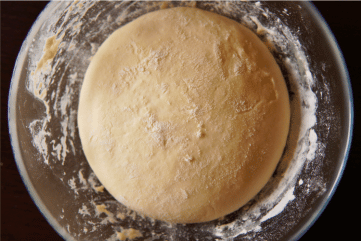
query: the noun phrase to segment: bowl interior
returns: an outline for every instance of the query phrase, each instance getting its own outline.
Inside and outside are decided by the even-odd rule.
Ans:
[[[29,191],[40,210],[62,237],[68,240],[114,240],[132,230],[143,239],[155,240],[159,239],[178,240],[244,238],[290,240],[299,238],[320,214],[332,195],[342,174],[350,144],[352,123],[352,97],[346,67],[333,36],[320,16],[311,4],[303,2],[196,2],[100,2],[51,2],[39,17],[29,33],[18,56],[11,85],[9,101],[9,123],[13,149],[19,170]],[[269,46],[285,77],[290,93],[292,113],[290,132],[283,157],[273,177],[262,191],[251,201],[239,210],[221,219],[206,223],[183,225],[174,225],[144,217],[126,208],[104,190],[89,166],[83,154],[77,128],[77,114],[78,100],[83,78],[88,65],[99,46],[114,30],[147,12],[175,6],[189,6],[217,12],[244,24],[255,32]],[[46,44],[56,49],[55,56],[47,54]],[[45,64],[39,69],[42,59]]]

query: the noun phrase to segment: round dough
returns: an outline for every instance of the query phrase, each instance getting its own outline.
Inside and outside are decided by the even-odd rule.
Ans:
[[[174,8],[148,13],[115,31],[101,46],[92,60],[85,77],[81,92],[78,116],[79,131],[84,152],[91,167],[106,189],[119,201],[130,208],[153,218],[175,223],[190,223],[210,221],[237,210],[257,194],[270,178],[282,154],[287,139],[290,117],[288,92],[279,68],[270,52],[257,36],[241,24],[220,15],[194,8]]]

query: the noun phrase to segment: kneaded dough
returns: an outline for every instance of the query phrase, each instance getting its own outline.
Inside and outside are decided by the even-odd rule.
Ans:
[[[174,223],[193,223],[213,220],[237,210],[255,196],[271,177],[282,154],[287,139],[290,117],[289,97],[283,76],[271,53],[256,35],[239,23],[217,14],[194,8],[183,8],[179,7],[152,12],[144,15],[114,32],[100,47],[87,70],[81,92],[78,116],[79,132],[84,152],[89,163],[96,175],[108,191],[120,202],[132,209],[153,218]]]

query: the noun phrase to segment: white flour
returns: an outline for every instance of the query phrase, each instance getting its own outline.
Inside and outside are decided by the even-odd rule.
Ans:
[[[115,201],[104,189],[90,169],[81,150],[76,121],[79,94],[84,74],[92,56],[100,45],[113,31],[126,22],[148,11],[168,6],[161,2],[147,3],[129,3],[76,2],[59,4],[59,9],[40,31],[42,37],[29,49],[30,61],[29,79],[26,89],[45,105],[45,115],[33,120],[28,127],[33,139],[32,143],[39,153],[39,160],[44,162],[44,168],[51,169],[54,175],[60,179],[64,188],[74,197],[71,204],[65,204],[59,223],[77,240],[123,240],[123,235],[133,235],[149,240],[161,239],[176,240],[188,239],[192,236],[213,239],[230,240],[235,238],[244,239],[271,239],[279,236],[266,231],[277,225],[278,220],[282,221],[295,206],[304,206],[303,195],[308,194],[319,196],[326,190],[321,174],[309,177],[304,173],[318,155],[322,155],[322,143],[318,143],[318,134],[314,128],[316,124],[317,97],[312,88],[315,82],[304,48],[298,38],[298,32],[289,28],[285,23],[260,2],[245,3],[229,2],[197,3],[198,7],[208,9],[238,20],[256,32],[272,51],[282,68],[290,90],[292,114],[290,133],[285,152],[275,174],[263,190],[243,208],[223,219],[203,224],[191,225],[172,225],[140,216]],[[39,62],[52,48],[44,48],[45,40],[51,38],[58,44],[56,55],[49,54],[48,62],[39,67]],[[291,229],[304,213],[294,214],[295,221],[284,223],[284,233]],[[185,6],[190,3],[175,2],[175,5]],[[283,9],[283,15],[290,15],[288,9]]]

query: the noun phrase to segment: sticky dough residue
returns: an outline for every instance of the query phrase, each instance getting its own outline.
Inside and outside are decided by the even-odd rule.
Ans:
[[[34,42],[29,51],[29,70],[27,88],[30,93],[45,106],[44,114],[31,121],[28,126],[33,139],[32,143],[39,153],[39,159],[63,184],[62,188],[74,198],[64,205],[58,222],[74,237],[79,240],[100,239],[104,240],[149,239],[185,240],[198,235],[203,238],[227,240],[237,237],[243,239],[273,239],[268,232],[278,225],[277,220],[288,217],[288,210],[296,206],[303,207],[305,198],[309,195],[319,196],[326,191],[321,173],[313,170],[316,175],[308,176],[307,171],[315,165],[315,157],[322,154],[322,145],[315,130],[316,121],[317,98],[312,90],[315,80],[311,72],[306,55],[296,34],[260,2],[245,3],[241,2],[179,2],[166,4],[159,2],[138,2],[134,3],[122,2],[110,2],[105,6],[99,6],[97,2],[83,2],[60,3],[58,11],[41,27],[42,37],[38,42]],[[83,155],[76,125],[76,117],[79,93],[84,74],[92,56],[103,41],[118,27],[144,13],[153,10],[187,4],[193,7],[212,9],[216,12],[238,20],[256,32],[275,54],[282,53],[279,59],[286,75],[291,93],[292,122],[289,140],[285,154],[273,178],[256,198],[231,216],[216,221],[198,225],[196,234],[193,226],[174,226],[144,217],[137,214],[118,203],[108,194],[89,167]],[[293,227],[291,222],[284,227],[285,232]],[[299,218],[302,213],[289,218]]]
[[[55,35],[53,36],[48,38],[46,41],[44,49],[44,53],[42,57],[38,63],[35,72],[37,72],[46,66],[46,64],[52,61],[56,54],[58,50],[59,45],[61,41],[61,39],[56,39],[57,36]]]
[[[139,231],[139,230],[134,229],[130,228],[131,229],[124,229],[120,232],[116,232],[117,234],[117,238],[120,240],[134,239],[140,237],[142,237],[142,235]]]

